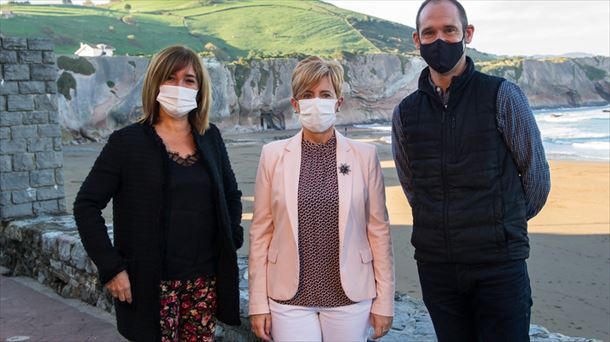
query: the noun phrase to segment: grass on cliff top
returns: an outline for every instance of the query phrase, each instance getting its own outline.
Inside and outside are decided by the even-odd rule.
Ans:
[[[476,68],[482,72],[485,73],[500,77],[505,77],[514,81],[518,81],[521,76],[523,72],[523,64],[524,58],[520,57],[514,58],[508,58],[500,60],[480,62],[476,64]]]
[[[175,18],[144,14],[134,14],[135,24],[128,24],[121,20],[125,14],[103,8],[75,6],[27,5],[16,6],[11,4],[10,8],[17,15],[9,19],[0,19],[1,33],[6,36],[34,37],[41,36],[50,38],[54,42],[56,54],[73,54],[80,46],[80,42],[94,44],[103,43],[113,46],[119,55],[149,55],[171,44],[180,43],[199,50],[203,44],[201,38],[191,36],[186,28],[179,25]]]
[[[173,44],[184,44],[199,52],[206,52],[205,44],[211,43],[231,60],[254,54],[280,56],[298,53],[327,55],[341,51],[356,53],[409,52],[415,50],[411,41],[412,28],[373,17],[339,8],[317,0],[306,1],[288,0],[167,0],[161,1],[155,0],[115,1],[107,5],[92,7],[68,5],[2,5],[16,15],[12,18],[0,18],[1,33],[6,36],[47,36],[53,40],[58,54],[71,54],[78,49],[80,41],[92,44],[103,43],[116,47],[116,55],[151,55],[166,46]]]

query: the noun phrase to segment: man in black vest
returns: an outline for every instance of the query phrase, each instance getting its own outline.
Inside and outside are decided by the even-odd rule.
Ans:
[[[538,213],[544,205],[550,189],[550,174],[536,122],[525,96],[514,83],[477,72],[471,59],[465,55],[465,45],[473,39],[474,27],[468,23],[464,8],[457,0],[426,0],[419,8],[413,40],[429,67],[422,71],[419,81],[419,89],[404,99],[396,108],[393,115],[392,146],[399,178],[413,212],[413,232],[412,237],[424,301],[430,313],[439,341],[529,341],[528,333],[532,301],[528,274],[525,260],[529,255],[527,221]]]

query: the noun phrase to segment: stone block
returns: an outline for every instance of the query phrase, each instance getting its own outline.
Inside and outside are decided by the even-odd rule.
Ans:
[[[42,53],[43,63],[48,64],[55,64],[56,62],[56,56],[54,52],[50,51],[45,51],[43,52]]]
[[[0,140],[5,139],[10,139],[10,127],[0,127]]]
[[[23,138],[33,138],[38,136],[37,126],[35,125],[21,125],[19,126],[12,126],[11,129],[11,136],[13,140],[15,140]]]
[[[12,192],[12,203],[15,204],[19,204],[28,203],[36,201],[36,189],[31,188],[23,190],[15,191]]]
[[[19,92],[22,94],[45,94],[46,92],[46,86],[45,82],[41,81],[22,81],[20,82],[19,83]]]
[[[2,155],[4,156],[0,156],[0,172],[8,172],[12,171],[12,157],[9,155]]]
[[[30,38],[27,40],[28,48],[31,50],[38,50],[51,51],[55,48],[51,40],[46,38]]]
[[[7,192],[1,192],[0,195],[0,206],[12,205],[11,198],[11,192],[5,191]]]
[[[13,218],[32,216],[33,214],[32,203],[26,203],[24,204],[0,206],[0,218],[6,219]]]
[[[2,40],[2,46],[4,49],[13,50],[22,50],[27,48],[27,42],[26,38],[12,37],[3,37]]]
[[[61,168],[56,168],[55,171],[55,181],[57,185],[64,185],[64,176],[63,169]]]
[[[56,94],[57,92],[57,85],[56,81],[46,81],[46,92],[50,94]]]
[[[57,78],[57,69],[55,65],[45,64],[32,64],[31,67],[31,80],[51,81],[55,81]]]
[[[56,96],[48,94],[45,94],[41,95],[34,95],[34,100],[35,108],[36,110],[45,111],[57,111],[57,100]]]
[[[57,240],[57,250],[59,258],[59,260],[64,261],[69,261],[71,257],[71,252],[73,247],[76,243],[77,241],[69,236],[65,235],[61,235]]]
[[[34,169],[35,168],[34,159],[34,154],[30,153],[18,153],[13,155],[13,170],[16,171],[29,171]]]
[[[0,95],[0,112],[2,112],[6,111],[6,99],[4,95]]]
[[[0,116],[0,127],[4,127],[17,125],[21,125],[23,116],[21,115],[24,113],[18,112],[2,112]]]
[[[36,153],[36,162],[37,168],[42,169],[60,167],[62,166],[62,153],[53,151],[54,152],[40,152]]]
[[[85,269],[87,273],[89,273],[96,274],[98,271],[97,267],[93,262],[91,259],[88,259],[86,264],[86,268]]]
[[[37,191],[37,200],[39,201],[43,200],[47,200],[63,198],[65,197],[64,189],[63,186],[59,186],[55,185],[56,186],[46,187],[41,187],[36,189]]]
[[[32,187],[36,187],[51,186],[56,184],[55,179],[55,169],[47,169],[45,170],[36,170],[30,172],[30,184]]]
[[[53,214],[58,213],[60,212],[58,204],[58,200],[50,200],[46,201],[42,201],[34,202],[33,205],[33,211],[36,215],[47,214]]]
[[[18,55],[19,57],[19,62],[25,64],[33,64],[37,63],[38,64],[43,62],[43,58],[42,53],[41,51],[19,51]]]
[[[13,63],[17,63],[17,52],[15,51],[4,50],[0,50],[0,63],[4,64]]]
[[[18,82],[14,81],[7,81],[5,80],[4,82],[0,81],[0,95],[7,95],[18,94],[19,92],[18,86]]]
[[[16,140],[2,140],[2,142],[0,145],[0,155],[19,153],[25,152],[27,144],[25,139],[18,139]]]
[[[58,231],[52,231],[48,232],[42,233],[41,238],[41,243],[42,251],[47,255],[52,255],[56,247],[56,241],[57,236],[61,235],[62,233]]]
[[[61,137],[55,137],[57,138],[53,138],[53,150],[56,151],[61,151],[63,150],[62,139]]]
[[[49,116],[49,123],[54,124],[58,124],[59,122],[59,115],[58,111],[48,112]]]
[[[86,269],[87,255],[87,254],[81,242],[79,241],[74,244],[72,248],[70,257],[71,263],[76,268],[83,271]]]
[[[11,190],[18,190],[27,189],[29,186],[29,172],[8,172],[2,174],[2,178],[0,180],[0,190],[4,191]]]
[[[42,125],[38,125],[38,136],[42,138],[50,138],[61,137],[61,130],[59,125],[57,124],[40,124]]]
[[[53,143],[52,138],[30,138],[32,139],[27,139],[27,151],[30,152],[37,152],[52,151],[53,149]]]
[[[22,117],[22,121],[24,125],[46,124],[48,123],[48,119],[49,113],[45,111],[37,111],[33,112],[24,112]]]
[[[34,102],[33,95],[7,95],[7,110],[15,112],[16,111],[29,111],[34,110],[35,107]]]
[[[5,81],[26,80],[30,80],[30,66],[26,64],[4,64],[3,72],[4,76],[3,76]]]
[[[64,197],[63,199],[59,199],[57,200],[58,206],[58,213],[65,213],[67,212],[66,201]]]

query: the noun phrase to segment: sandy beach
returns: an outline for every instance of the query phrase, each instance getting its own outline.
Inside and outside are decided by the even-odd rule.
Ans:
[[[538,216],[529,222],[529,234],[531,242],[531,255],[528,261],[534,301],[532,312],[532,323],[542,325],[553,331],[569,335],[595,338],[610,342],[610,215],[610,167],[608,162],[596,162],[551,160],[552,190],[546,206]],[[387,205],[392,227],[398,290],[420,299],[421,295],[410,239],[412,224],[411,210],[400,187],[392,159],[390,145],[379,139],[387,133],[349,128],[348,137],[375,143],[382,164],[386,187]],[[291,136],[295,131],[278,131],[261,133],[224,133],[232,164],[243,196],[242,201],[244,205],[243,223],[247,233],[251,218],[255,177],[260,151],[264,143],[277,139]],[[103,144],[64,145],[65,184],[69,211],[77,191],[88,172]],[[107,207],[103,214],[107,219],[111,218],[111,211]],[[239,252],[247,255],[248,243]]]

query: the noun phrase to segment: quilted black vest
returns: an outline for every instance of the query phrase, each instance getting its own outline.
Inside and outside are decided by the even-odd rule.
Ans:
[[[449,100],[446,107],[430,84],[428,67],[423,71],[419,80],[419,90],[406,97],[399,106],[413,186],[413,232],[411,241],[415,248],[415,258],[421,262],[479,263],[498,262],[527,258],[529,254],[525,198],[519,172],[497,127],[496,116],[496,102],[498,89],[503,79],[483,74],[475,70],[472,62],[468,57],[467,68],[461,76],[452,78]]]

